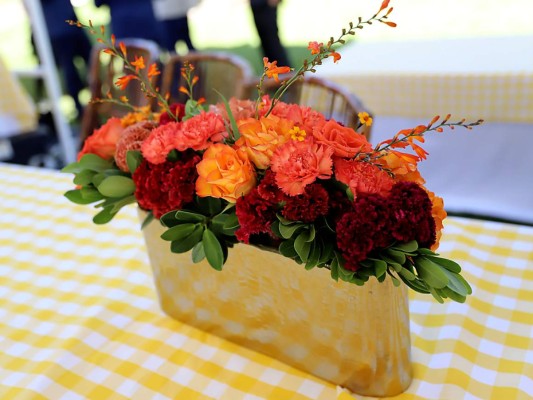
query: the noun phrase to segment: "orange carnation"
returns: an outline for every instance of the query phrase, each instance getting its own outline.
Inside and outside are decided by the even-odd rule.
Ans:
[[[245,152],[234,149],[227,145],[218,143],[210,146],[203,155],[202,161],[196,166],[199,176],[196,182],[196,192],[198,196],[203,197],[212,196],[210,197],[221,198],[233,203],[239,198],[249,193],[256,186],[256,179],[253,167]]]
[[[334,120],[329,120],[321,127],[313,130],[313,134],[317,142],[332,148],[335,156],[349,158],[354,156],[359,152],[369,152],[373,149],[371,145],[364,136],[354,131],[353,129],[343,126]]]
[[[249,158],[255,165],[258,169],[266,169],[270,164],[270,160],[274,151],[281,145],[287,142],[290,137],[290,131],[294,124],[292,121],[271,115],[265,118],[256,119],[250,118],[238,121],[238,125],[241,136],[236,142],[235,145],[247,152]]]
[[[327,147],[318,145],[311,138],[304,141],[289,141],[285,144],[277,149],[271,160],[271,167],[275,174],[275,179],[277,184],[284,193],[293,196],[299,195],[303,193],[306,186],[312,183],[317,179],[326,179],[330,177],[332,173],[332,149]]]
[[[444,203],[442,198],[437,196],[432,192],[426,189],[426,191],[432,203],[432,209],[431,213],[435,221],[436,233],[436,239],[435,243],[431,246],[431,250],[435,251],[438,248],[440,239],[442,235],[443,224],[443,220],[448,216],[444,208]]]
[[[349,160],[338,158],[334,162],[335,174],[335,178],[349,187],[355,199],[359,193],[376,193],[384,196],[390,192],[394,183],[392,178],[385,172],[374,165],[368,163],[355,160]]]
[[[94,133],[85,140],[82,150],[78,153],[78,162],[83,155],[90,153],[95,154],[106,160],[110,160],[114,158],[116,148],[116,144],[124,129],[119,118],[113,117],[106,121],[106,123],[94,131]]]

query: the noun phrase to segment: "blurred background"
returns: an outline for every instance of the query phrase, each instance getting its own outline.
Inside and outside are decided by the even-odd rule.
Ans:
[[[384,26],[367,28],[353,40],[364,42],[379,41],[430,40],[435,39],[524,35],[533,34],[531,19],[532,0],[509,0],[504,2],[496,0],[455,0],[439,1],[417,0],[399,0],[390,4],[395,7],[390,19],[398,23],[398,27],[392,30]],[[307,55],[306,45],[310,40],[325,41],[331,36],[340,34],[340,29],[359,16],[370,16],[377,10],[381,1],[345,0],[283,0],[279,6],[278,17],[280,37],[295,65]],[[189,23],[192,39],[198,50],[208,50],[219,49],[234,52],[247,58],[258,72],[261,68],[261,58],[259,37],[256,32],[248,0],[202,0],[199,5],[189,10]],[[0,55],[9,69],[25,69],[36,65],[37,61],[31,44],[29,23],[22,0],[0,0]],[[90,19],[96,25],[107,25],[110,19],[108,6],[95,7],[93,0],[71,0],[80,21],[86,22]],[[72,100],[65,96],[61,106],[71,121],[74,117],[75,109]],[[23,82],[31,92],[32,82]],[[178,47],[178,52],[184,51]]]

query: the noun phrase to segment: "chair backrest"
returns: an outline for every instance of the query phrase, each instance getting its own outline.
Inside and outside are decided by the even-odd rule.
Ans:
[[[121,90],[114,84],[118,78],[129,72],[124,70],[124,63],[117,57],[113,57],[103,51],[106,47],[100,44],[95,44],[92,49],[88,77],[91,99],[106,98],[109,92],[114,99],[125,95],[132,106],[143,106],[153,103],[145,97],[140,88],[140,83],[135,80],[131,81],[125,89]],[[97,128],[111,116],[122,116],[131,111],[125,107],[109,102],[89,103],[85,109],[82,117],[80,138],[82,142]],[[143,56],[146,67],[155,62],[159,64],[159,47],[155,42],[138,38],[130,38],[121,40],[126,46],[128,60],[133,61],[137,57]]]
[[[309,106],[325,115],[326,119],[334,119],[346,126],[356,129],[359,125],[358,113],[363,112],[372,113],[364,107],[364,106],[357,96],[341,86],[327,79],[313,76],[305,76],[294,82],[284,94],[280,100],[289,103],[294,103],[305,106]],[[284,81],[290,79],[290,76],[285,76],[278,82],[272,79],[264,80],[262,87],[264,92],[272,96]],[[254,97],[254,92],[259,81],[257,79],[249,81],[247,88],[247,96]],[[370,140],[371,127],[364,126],[362,133]]]
[[[231,97],[244,98],[246,86],[252,76],[252,70],[247,60],[237,55],[221,52],[190,52],[185,55],[172,54],[164,66],[160,91],[164,96],[167,92],[170,96],[169,102],[177,102],[184,103],[189,97],[179,91],[179,87],[185,86],[185,81],[181,74],[181,69],[186,61],[195,66],[194,74],[199,78],[194,87],[193,98],[197,100],[203,96],[208,104],[214,104],[221,101],[220,95],[214,89],[221,93],[227,100]]]

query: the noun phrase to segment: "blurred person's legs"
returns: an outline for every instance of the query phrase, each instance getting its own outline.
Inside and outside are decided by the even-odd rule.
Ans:
[[[264,56],[268,57],[269,61],[277,61],[279,66],[290,66],[290,64],[286,51],[281,42],[279,36],[277,20],[277,5],[271,5],[268,0],[251,0],[251,7],[256,28],[261,41]]]
[[[188,49],[194,51],[195,48],[191,40],[190,35],[188,20],[186,14],[185,16],[173,19],[163,20],[159,22],[163,29],[163,35],[162,46],[170,51],[175,51],[175,46],[178,41],[183,41],[186,45]]]
[[[86,67],[88,67],[89,58],[91,50],[90,40],[80,31],[81,35],[71,35],[54,38],[52,42],[52,49],[56,60],[57,66],[63,73],[67,93],[71,96],[74,101],[77,112],[77,119],[81,118],[83,111],[83,107],[79,100],[79,94],[87,85],[86,74],[82,74],[75,62],[77,57],[82,59]]]

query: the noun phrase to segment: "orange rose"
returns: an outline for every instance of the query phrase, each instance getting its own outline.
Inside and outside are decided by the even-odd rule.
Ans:
[[[372,147],[365,137],[352,129],[341,125],[337,122],[333,120],[329,120],[322,126],[313,130],[313,134],[317,142],[333,149],[335,156],[349,158],[355,156],[359,151],[366,152],[372,151]]]
[[[82,150],[78,153],[78,162],[83,155],[90,153],[96,154],[97,155],[104,159],[109,160],[113,159],[116,151],[116,144],[124,129],[119,118],[114,117],[107,120],[107,122],[98,129],[95,130],[94,133],[85,140]]]
[[[239,198],[249,193],[256,186],[256,179],[253,167],[245,152],[233,148],[224,144],[213,144],[204,152],[202,161],[196,166],[199,176],[196,182],[196,192],[198,196],[203,197],[212,196],[210,197],[221,198],[233,203]]]
[[[289,131],[294,125],[292,121],[284,119],[272,115],[266,118],[255,119],[251,118],[238,121],[238,125],[241,136],[236,142],[235,145],[247,152],[249,158],[255,165],[258,169],[265,169],[269,166],[272,155],[277,148],[288,141],[290,137]]]

